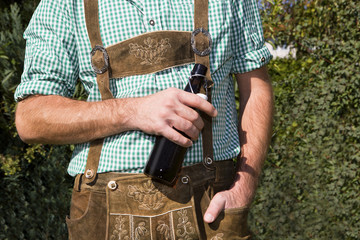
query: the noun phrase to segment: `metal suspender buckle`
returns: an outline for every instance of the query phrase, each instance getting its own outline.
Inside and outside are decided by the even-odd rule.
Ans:
[[[95,46],[92,50],[90,54],[91,54],[91,65],[95,73],[99,74],[103,74],[104,73],[108,70],[109,66],[109,56],[106,50],[103,46],[97,45],[95,45]],[[94,63],[93,57],[98,50],[102,52],[103,54],[103,59],[104,63],[103,67],[99,69]]]
[[[191,37],[191,45],[194,52],[196,54],[200,56],[206,56],[210,54],[212,45],[212,39],[210,34],[208,31],[201,27],[202,28],[198,28],[193,31]],[[196,44],[195,37],[200,33],[201,33],[207,37],[209,42],[209,45],[205,50],[201,51],[196,48]]]

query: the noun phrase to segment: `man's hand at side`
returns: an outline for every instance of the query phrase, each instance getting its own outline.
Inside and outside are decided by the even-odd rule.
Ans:
[[[47,96],[39,95],[29,97],[19,103],[17,107],[16,116],[16,124],[18,132],[23,141],[31,143],[69,144],[85,142],[131,130],[141,130],[150,134],[160,134],[183,146],[190,146],[192,142],[173,129],[173,127],[187,134],[193,140],[197,139],[199,132],[203,126],[202,120],[197,112],[191,108],[193,108],[201,110],[213,117],[218,113],[212,105],[198,96],[175,88],[171,88],[146,97],[136,98],[112,99],[96,102],[87,102],[69,99],[61,96],[51,95]]]
[[[204,221],[209,223],[213,222],[221,211],[228,208],[236,208],[250,205],[255,194],[258,180],[264,160],[266,156],[271,134],[271,129],[273,113],[273,95],[270,81],[268,77],[266,68],[263,67],[251,72],[236,75],[237,82],[239,87],[240,99],[239,130],[239,135],[241,146],[241,154],[238,159],[238,169],[236,178],[234,184],[229,190],[217,193],[213,198],[204,216]]]

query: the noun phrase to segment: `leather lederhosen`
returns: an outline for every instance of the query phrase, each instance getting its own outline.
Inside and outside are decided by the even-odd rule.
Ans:
[[[76,176],[71,204],[70,215],[67,219],[69,234],[69,239],[76,240],[84,239],[89,240],[105,239],[109,240],[122,239],[166,239],[209,239],[213,240],[230,239],[249,239],[249,234],[246,223],[248,208],[227,209],[211,224],[204,223],[202,219],[211,199],[216,192],[228,189],[234,181],[235,168],[232,160],[213,162],[212,135],[212,120],[207,114],[201,114],[205,125],[202,131],[203,145],[203,162],[182,169],[179,179],[174,187],[163,185],[142,174],[111,173],[97,173],[103,140],[101,139],[91,142],[85,172]],[[84,0],[86,24],[92,49],[91,56],[91,63],[97,75],[97,83],[103,100],[114,98],[109,87],[110,79],[142,74],[149,74],[176,66],[193,63],[200,63],[210,68],[209,56],[211,49],[211,38],[208,32],[208,0],[194,0],[194,22],[195,28],[194,32],[180,31],[159,31],[146,33],[105,48],[100,35],[98,8],[98,0]],[[158,44],[159,51],[150,55],[139,50],[146,39],[150,39]],[[201,92],[206,93],[210,102],[212,82],[209,69],[206,76],[208,84]],[[137,64],[140,58],[144,64]]]

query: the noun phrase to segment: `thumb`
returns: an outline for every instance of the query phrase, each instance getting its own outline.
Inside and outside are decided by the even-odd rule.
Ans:
[[[226,201],[226,198],[222,195],[219,193],[217,193],[213,198],[210,203],[204,215],[204,221],[207,223],[212,223],[218,216],[220,212],[224,209]]]

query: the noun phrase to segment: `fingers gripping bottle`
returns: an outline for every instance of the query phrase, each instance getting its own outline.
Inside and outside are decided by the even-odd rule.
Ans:
[[[173,185],[176,181],[179,172],[180,172],[184,158],[187,148],[178,145],[173,142],[162,136],[157,136],[155,143],[144,170],[145,174],[159,181],[168,185]],[[197,94],[207,100],[206,94],[201,94],[200,91],[201,87],[205,84],[205,78],[207,67],[201,64],[195,64],[190,76],[189,81],[184,90],[192,93]],[[183,135],[188,138],[189,138],[184,132],[178,131]]]

